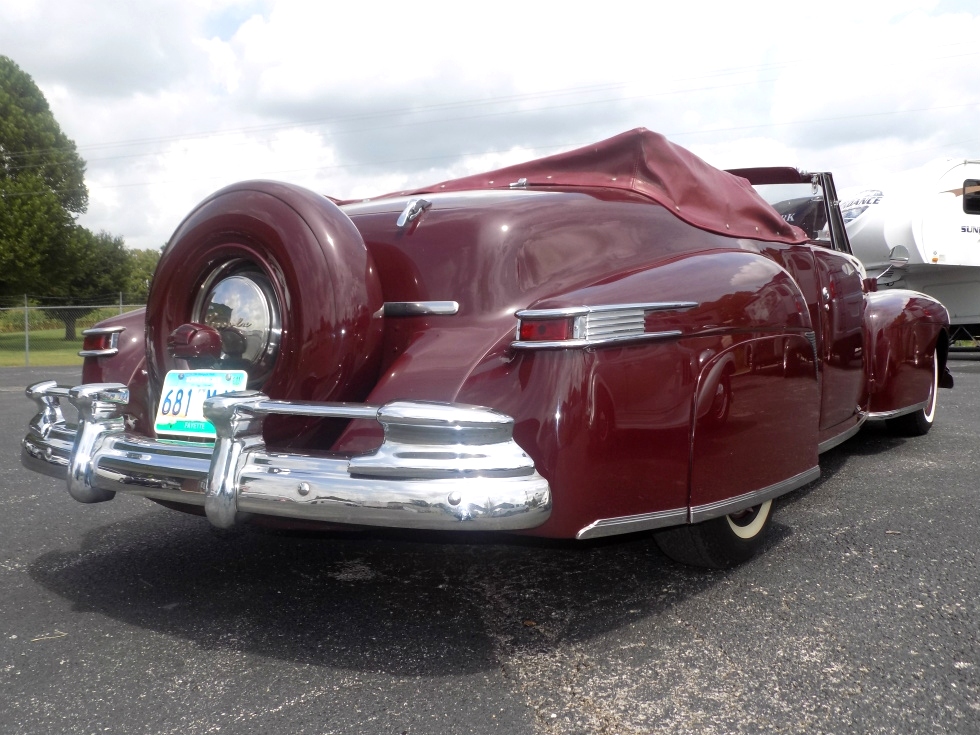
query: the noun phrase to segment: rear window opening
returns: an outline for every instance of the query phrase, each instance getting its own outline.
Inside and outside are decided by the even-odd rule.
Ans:
[[[964,181],[963,209],[966,214],[980,214],[980,179],[969,179]]]

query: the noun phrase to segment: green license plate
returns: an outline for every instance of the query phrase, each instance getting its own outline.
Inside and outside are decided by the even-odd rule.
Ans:
[[[164,381],[154,427],[157,434],[199,437],[216,437],[214,427],[203,415],[203,404],[208,397],[246,389],[247,373],[242,370],[190,370],[182,371],[172,370],[167,373]]]

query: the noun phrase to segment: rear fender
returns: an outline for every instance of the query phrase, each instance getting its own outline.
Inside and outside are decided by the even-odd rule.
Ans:
[[[82,369],[82,383],[121,383],[129,386],[131,378],[145,359],[145,307],[98,322],[93,329],[120,329],[116,354],[85,357]]]
[[[809,313],[802,294],[789,274],[769,258],[747,251],[704,251],[531,305],[532,309],[666,302],[695,303],[684,309],[648,312],[645,329],[674,336],[564,349],[510,350],[514,327],[467,377],[458,392],[456,400],[493,407],[515,417],[515,437],[552,486],[554,504],[551,519],[533,534],[569,537],[598,520],[667,512],[688,519],[691,505],[704,505],[785,482],[816,469],[819,399]],[[734,466],[728,459],[733,441],[749,460]],[[731,398],[728,408],[715,402],[718,396]]]

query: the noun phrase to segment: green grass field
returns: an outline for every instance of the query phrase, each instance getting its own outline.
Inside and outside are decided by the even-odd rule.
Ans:
[[[76,354],[82,349],[81,333],[76,341],[64,341],[64,327],[56,329],[42,330],[31,330],[30,335],[30,347],[29,362],[30,366],[61,366],[82,365],[83,359]],[[0,367],[22,367],[26,365],[25,356],[25,342],[23,333],[0,333]]]

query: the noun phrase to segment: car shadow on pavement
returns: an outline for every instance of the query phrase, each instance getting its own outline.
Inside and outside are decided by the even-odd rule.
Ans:
[[[772,564],[772,555],[795,531],[775,518],[760,556],[741,567],[723,572],[687,568],[665,558],[649,533],[584,542],[563,542],[513,537],[503,544],[499,536],[410,532],[286,533],[245,526],[219,533],[203,519],[149,506],[140,516],[98,527],[84,535],[80,548],[55,551],[39,556],[29,567],[33,580],[70,602],[77,612],[94,612],[136,627],[191,641],[203,650],[222,649],[251,653],[306,664],[401,675],[450,675],[490,670],[514,655],[544,653],[626,627],[640,618],[670,616],[673,606],[722,582],[737,591],[754,583],[754,565]],[[832,480],[852,456],[888,452],[907,440],[870,425],[847,443],[820,456],[822,478],[777,500],[777,507],[792,507]]]
[[[45,588],[70,601],[75,612],[94,612],[138,627],[193,641],[201,649],[230,649],[307,664],[401,675],[451,675],[492,669],[514,653],[548,651],[566,641],[591,638],[643,617],[665,615],[676,602],[729,578],[753,577],[746,567],[721,573],[682,567],[663,557],[649,534],[580,544],[519,539],[507,544],[471,536],[396,534],[281,534],[248,527],[220,533],[212,531],[205,520],[160,510],[95,529],[84,537],[81,549],[53,551],[36,558],[29,575]]]

